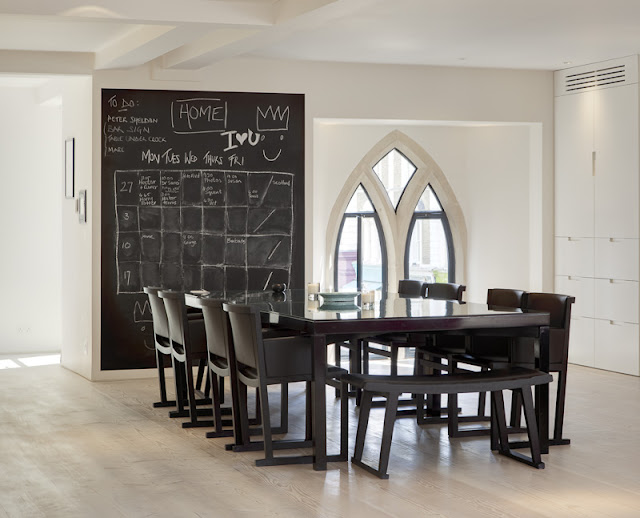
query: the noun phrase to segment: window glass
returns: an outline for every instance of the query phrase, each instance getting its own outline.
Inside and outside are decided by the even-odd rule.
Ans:
[[[438,218],[421,218],[417,217],[409,242],[408,267],[408,277],[412,279],[423,280],[427,282],[449,282],[449,262],[447,240],[442,219]]]
[[[416,211],[442,211],[442,208],[439,202],[430,185],[424,190],[416,208]]]
[[[356,190],[350,201],[344,216],[336,252],[335,288],[339,291],[360,291],[365,288],[371,290],[384,288],[385,271],[386,267],[383,240],[378,229],[378,217],[368,196],[361,184]]]
[[[374,209],[372,203],[361,184],[356,190],[349,203],[345,212],[349,214],[362,213],[373,213]]]
[[[393,149],[374,166],[373,170],[382,183],[395,210],[399,201],[408,183],[416,170],[415,165],[396,149]]]
[[[352,217],[346,216],[344,222],[338,241],[336,287],[337,291],[349,291],[346,287],[351,285],[355,286],[357,282],[357,241],[358,243],[357,217]]]
[[[382,289],[383,279],[383,256],[381,246],[381,240],[374,217],[364,217],[361,222],[362,240],[362,247],[361,251],[362,257],[362,285],[360,289],[376,290]]]

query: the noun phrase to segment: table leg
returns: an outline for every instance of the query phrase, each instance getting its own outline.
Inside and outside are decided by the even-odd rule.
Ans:
[[[326,434],[326,378],[327,362],[326,351],[327,347],[326,342],[326,337],[323,335],[313,335],[313,379],[312,398],[314,462],[313,464],[314,470],[327,470]]]

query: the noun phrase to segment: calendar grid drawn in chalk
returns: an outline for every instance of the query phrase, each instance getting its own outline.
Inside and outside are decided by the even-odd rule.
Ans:
[[[251,172],[212,170],[186,171],[137,170],[119,170],[114,173],[114,190],[117,226],[116,237],[117,293],[143,293],[143,286],[159,286],[185,291],[215,287],[222,291],[244,291],[259,287],[266,290],[274,281],[290,283],[294,216],[291,203],[294,181],[292,174],[279,172]],[[239,266],[247,271],[239,273]]]

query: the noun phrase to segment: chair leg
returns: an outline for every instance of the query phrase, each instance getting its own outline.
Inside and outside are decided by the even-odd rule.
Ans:
[[[504,400],[502,391],[495,391],[491,393],[491,449],[504,453],[509,451],[508,436],[504,404]]]
[[[288,432],[288,419],[289,415],[288,408],[288,383],[281,383],[281,412],[280,427],[277,433],[283,434]]]
[[[203,380],[206,368],[207,367],[205,359],[200,359],[198,365],[197,377],[194,386],[196,390],[201,390]]]
[[[514,398],[516,392],[520,393],[528,434],[531,458],[512,450],[508,438],[506,427],[506,418],[504,424],[500,424],[499,429],[504,426],[505,430],[500,433],[500,440],[499,453],[539,469],[543,469],[545,466],[541,459],[541,452],[534,406],[533,399],[530,386],[514,390]],[[502,416],[496,415],[498,420],[502,419]],[[504,411],[504,407],[502,403],[502,411]],[[500,400],[502,396],[500,392]]]
[[[168,400],[167,395],[166,385],[165,368],[165,359],[167,355],[162,353],[156,349],[156,361],[158,373],[160,397],[160,401],[153,403],[153,407],[156,408],[171,407],[176,405],[176,400]]]
[[[363,390],[359,414],[359,418],[357,427],[355,447],[354,450],[354,454],[351,461],[361,462],[364,446],[364,444],[369,417],[372,405],[373,394]]]
[[[520,394],[514,391],[512,395],[511,414],[510,419],[511,427],[520,428],[521,426],[522,403]]]
[[[221,376],[219,378],[218,376],[219,382],[219,388],[218,388],[220,400],[220,405],[224,404],[225,400],[225,378]]]
[[[239,420],[241,428],[239,435],[241,438],[242,445],[247,445],[250,441],[250,436],[248,410],[248,393],[247,386],[242,383],[238,382],[238,406],[240,414],[240,418]],[[259,400],[259,396],[257,396],[257,400]]]
[[[340,441],[340,460],[345,462],[348,458],[348,433],[349,429],[348,414],[348,397],[342,397],[340,403],[340,424],[341,428]],[[341,381],[341,390],[343,394],[346,394],[348,389],[348,385],[346,381]]]
[[[396,417],[398,404],[399,394],[395,393],[388,395],[384,421],[378,472],[378,477],[385,479],[389,477],[387,471],[389,461],[392,438]]]
[[[531,455],[532,465],[538,468],[544,468],[544,464],[541,459],[541,454],[537,423],[534,406],[533,398],[529,387],[524,388],[519,390],[522,396],[523,406],[527,428],[527,432],[531,449]]]
[[[259,391],[260,406],[261,406],[262,421],[263,439],[265,458],[256,460],[256,465],[258,466],[270,463],[274,459],[273,450],[273,443],[269,409],[268,392],[266,385],[261,385]]]
[[[447,413],[448,433],[449,437],[456,437],[460,435],[459,430],[458,403],[458,394],[447,394]]]
[[[213,420],[198,420],[198,412],[196,398],[192,363],[188,356],[187,359],[184,363],[184,369],[186,373],[186,380],[190,420],[181,424],[183,428],[199,427],[214,426]],[[205,412],[203,409],[203,415]]]
[[[362,373],[365,374],[369,374],[369,341],[367,340],[362,340]]]
[[[184,364],[172,357],[172,362],[174,369],[174,378],[177,410],[168,412],[170,418],[188,417],[189,413],[184,404],[186,399],[185,379],[184,372]]]
[[[392,343],[390,346],[391,351],[390,356],[390,372],[391,376],[397,376],[398,372],[398,347]]]
[[[212,405],[214,421],[214,430],[210,431],[205,434],[207,438],[228,437],[233,435],[233,430],[229,429],[225,430],[223,428],[224,424],[228,425],[233,423],[222,419],[221,402],[221,398],[219,390],[220,383],[218,382],[224,377],[216,375],[213,371],[209,370],[210,385],[212,389]]]
[[[555,444],[570,444],[570,439],[562,439],[563,429],[563,424],[565,407],[566,391],[566,381],[567,371],[558,371],[557,384],[558,382],[555,414],[554,431],[553,440]]]

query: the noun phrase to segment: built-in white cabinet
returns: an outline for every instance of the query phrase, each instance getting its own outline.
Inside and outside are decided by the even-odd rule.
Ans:
[[[638,281],[640,260],[639,253],[639,239],[600,238],[594,239],[594,277],[610,279],[615,278]]]
[[[560,71],[555,74],[555,249],[556,291],[577,297],[572,312],[569,357],[573,363],[640,376],[640,345],[639,328],[640,304],[640,152],[638,68],[638,55]]]
[[[595,92],[594,141],[595,156],[594,161],[594,236],[600,238],[639,238],[639,226],[638,199],[639,194],[638,135],[638,83],[602,89]]]
[[[594,325],[595,319],[586,317],[573,316],[571,322],[569,352],[569,362],[590,367],[595,367],[595,338],[594,333],[595,329]]]
[[[638,347],[629,347],[628,344],[638,343],[639,338],[638,325],[624,322],[594,319],[594,365],[599,368],[638,376],[638,364],[640,360]]]

